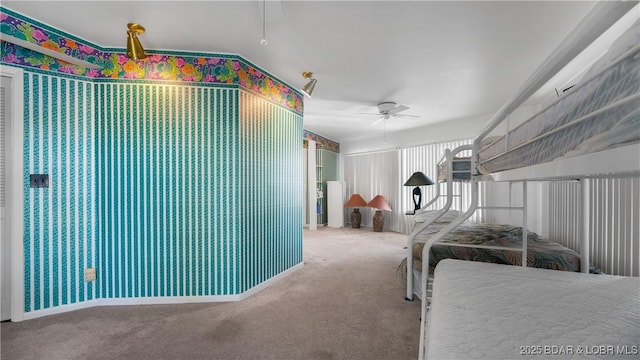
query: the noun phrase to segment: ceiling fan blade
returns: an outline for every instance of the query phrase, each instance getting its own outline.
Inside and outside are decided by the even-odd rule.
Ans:
[[[390,114],[395,114],[409,109],[409,107],[403,105],[399,105],[394,108],[390,110],[389,111]]]
[[[394,117],[406,117],[404,118],[408,117],[419,118],[421,117],[418,115],[402,114],[393,114]]]
[[[384,120],[385,120],[386,117],[384,116],[381,117],[371,123],[371,125],[375,125],[379,123]]]
[[[378,116],[381,114],[377,113],[355,113],[353,114],[362,115],[378,115]]]

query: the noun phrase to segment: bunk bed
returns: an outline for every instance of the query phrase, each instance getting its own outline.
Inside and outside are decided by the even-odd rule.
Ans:
[[[601,34],[633,8],[638,2],[605,2],[597,4],[530,78],[516,95],[499,110],[470,146],[447,153],[447,187],[453,182],[453,160],[461,151],[472,150],[469,160],[469,179],[471,187],[471,206],[426,241],[422,249],[420,293],[425,295],[429,270],[429,253],[432,247],[461,225],[478,209],[478,183],[484,181],[518,181],[522,183],[523,203],[519,208],[523,211],[521,249],[521,266],[515,266],[448,259],[440,261],[435,270],[432,300],[422,299],[419,358],[496,358],[532,358],[542,356],[557,358],[636,356],[640,353],[640,278],[588,274],[589,261],[580,261],[580,273],[526,267],[528,246],[526,187],[528,181],[581,180],[584,184],[583,189],[589,189],[589,179],[640,175],[640,24],[636,23],[612,45],[607,53],[598,60],[571,91],[526,121],[510,130],[508,123],[501,136],[490,138],[512,113]],[[408,237],[408,260],[416,237],[448,211],[447,205],[428,220],[417,226]],[[588,226],[586,225],[579,256],[589,260]],[[583,211],[585,224],[589,216]]]
[[[519,255],[523,250],[523,227],[507,224],[465,222],[449,232],[436,244],[432,245],[429,253],[427,290],[424,296],[415,285],[421,283],[423,247],[431,237],[439,233],[452,221],[461,215],[460,211],[450,209],[452,196],[461,196],[452,194],[450,188],[445,194],[441,194],[439,184],[435,196],[427,205],[431,205],[437,199],[444,196],[448,202],[439,210],[423,210],[414,215],[412,231],[421,226],[420,230],[415,232],[415,236],[409,238],[407,249],[411,249],[398,267],[398,273],[402,281],[407,283],[407,300],[412,300],[412,294],[420,298],[430,298],[433,271],[438,262],[444,259],[455,259],[513,265],[522,265],[523,258],[526,257],[526,266],[548,269],[577,272],[581,270],[579,253],[550,239],[544,238],[527,229],[525,256]],[[470,157],[453,157],[453,152],[448,149],[437,166],[438,181],[443,183],[468,182],[471,178]],[[522,211],[523,207],[509,206],[501,209]],[[599,269],[590,264],[589,273],[600,273]],[[447,163],[451,163],[452,177],[448,177]],[[464,151],[466,147],[462,147],[453,151]],[[495,207],[476,207],[478,209]],[[412,267],[407,268],[408,262]]]

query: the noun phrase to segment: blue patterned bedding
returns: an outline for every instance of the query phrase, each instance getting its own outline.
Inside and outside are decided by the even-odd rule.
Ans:
[[[441,242],[448,243],[469,244],[508,247],[514,248],[514,250],[503,250],[450,246],[436,244],[431,247],[429,262],[431,273],[438,262],[446,258],[483,262],[513,265],[522,265],[522,256],[520,251],[522,238],[522,228],[510,225],[492,224],[463,224],[447,235]],[[551,269],[576,272],[580,271],[580,255],[575,251],[565,247],[555,242],[543,239],[533,232],[528,232],[527,241],[527,266],[531,267]],[[417,237],[412,249],[414,258],[413,265],[414,269],[421,271],[422,252],[425,241],[444,227],[446,223],[431,225]],[[598,269],[592,268],[591,272],[598,273]]]

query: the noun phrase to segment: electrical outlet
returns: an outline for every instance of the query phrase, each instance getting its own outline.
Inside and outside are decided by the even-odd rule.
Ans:
[[[96,272],[95,268],[86,268],[84,272],[85,281],[88,282],[95,281],[96,279]]]
[[[47,174],[30,174],[30,188],[48,188],[49,186],[49,175]]]

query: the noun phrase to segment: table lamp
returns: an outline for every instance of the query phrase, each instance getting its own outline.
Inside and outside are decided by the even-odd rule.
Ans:
[[[382,210],[388,211],[392,210],[388,203],[382,195],[376,195],[372,200],[367,203],[367,207],[371,207],[377,209],[373,217],[373,232],[382,232],[383,229],[384,217],[382,213]]]
[[[415,208],[414,209],[414,213],[421,208],[421,198],[422,196],[420,186],[427,185],[432,185],[435,183],[421,172],[414,172],[410,178],[406,182],[403,186],[415,186],[412,193],[413,195],[413,199]]]
[[[353,208],[351,216],[351,220],[352,228],[360,228],[361,222],[361,214],[359,211],[359,207],[367,206],[366,202],[358,193],[351,195],[350,199],[344,204],[344,207],[349,208]]]

